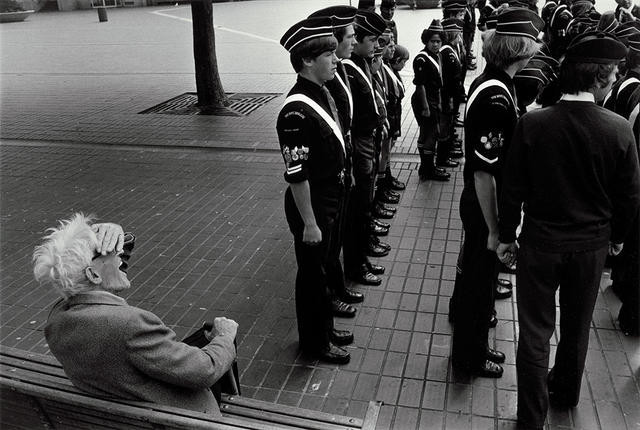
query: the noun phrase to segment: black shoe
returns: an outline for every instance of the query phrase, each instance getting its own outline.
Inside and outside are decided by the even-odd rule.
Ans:
[[[374,208],[372,215],[377,218],[389,219],[393,218],[394,214],[393,212],[389,211],[383,209],[377,205]]]
[[[376,200],[379,202],[383,203],[396,204],[398,203],[400,198],[399,194],[395,193],[392,194],[389,190],[384,190],[380,191],[380,189],[379,189],[376,195]]]
[[[344,349],[339,347],[332,343],[330,343],[327,347],[318,351],[311,352],[318,360],[330,363],[337,364],[348,364],[350,360],[350,354]]]
[[[377,219],[373,219],[373,221],[375,224],[388,230],[389,228],[390,230],[390,224]]]
[[[397,209],[396,207],[390,206],[384,203],[379,202],[375,205],[382,210],[391,212],[394,214],[396,213]]]
[[[439,181],[449,181],[450,177],[450,175],[448,172],[441,170],[436,169],[431,172],[425,175],[425,179]]]
[[[346,318],[351,318],[355,317],[356,313],[356,309],[352,306],[346,303],[345,303],[338,299],[333,299],[331,304],[332,306],[332,313],[334,316]]]
[[[391,177],[388,181],[388,187],[392,190],[402,191],[406,188],[406,184],[404,182],[400,181],[396,178]]]
[[[380,275],[385,273],[385,267],[380,265],[374,264],[373,264],[369,262],[367,264],[367,271],[375,275]]]
[[[370,238],[372,246],[373,245],[378,246],[386,250],[390,251],[392,247],[387,243],[381,241],[375,236],[371,236]]]
[[[505,354],[499,351],[487,347],[486,359],[493,362],[498,364],[503,363],[505,362],[506,358]]]
[[[500,300],[510,298],[512,295],[512,283],[508,280],[502,279],[498,279],[496,283],[496,287],[495,298],[496,300]]]
[[[470,369],[470,370],[475,376],[491,378],[500,378],[503,373],[503,368],[498,364],[490,360],[486,360],[482,366]]]
[[[363,302],[364,298],[364,294],[361,293],[357,291],[347,288],[346,288],[344,293],[340,295],[340,300],[345,303],[349,303],[350,304]]]
[[[389,229],[380,226],[375,223],[371,223],[370,228],[372,234],[378,236],[384,236],[388,235]]]
[[[454,168],[459,166],[459,162],[452,160],[449,158],[446,159],[437,161],[436,164],[438,166],[443,167]]]
[[[354,339],[353,335],[350,331],[346,330],[340,330],[333,328],[330,334],[330,339],[333,344],[341,346],[346,345],[353,343]]]
[[[456,119],[454,123],[454,126],[457,127],[462,127],[464,126],[464,122],[462,120]]]
[[[365,267],[357,273],[347,275],[347,278],[354,282],[362,285],[379,286],[382,282],[380,278],[370,271]]]
[[[463,151],[460,149],[453,149],[449,151],[449,157],[452,158],[462,158],[464,155]]]
[[[496,327],[498,323],[498,319],[495,313],[491,316],[491,317],[489,321],[489,328],[494,328]]]

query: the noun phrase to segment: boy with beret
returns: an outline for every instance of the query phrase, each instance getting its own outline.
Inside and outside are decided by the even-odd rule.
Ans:
[[[344,246],[345,275],[355,282],[368,285],[379,285],[381,281],[376,275],[384,272],[384,267],[372,265],[367,256],[383,256],[388,254],[389,250],[370,244],[371,226],[374,221],[372,216],[375,175],[374,163],[376,152],[374,137],[376,131],[382,124],[374,89],[370,64],[380,36],[386,28],[386,23],[381,16],[373,12],[358,10],[355,20],[355,32],[356,44],[350,59],[343,60],[347,73],[354,103],[352,126],[353,164],[355,184],[347,213],[349,217]]]
[[[332,20],[327,17],[305,19],[291,27],[279,41],[290,53],[291,64],[298,75],[297,82],[289,93],[278,117],[276,127],[286,168],[284,177],[289,186],[285,194],[285,212],[290,229],[294,237],[295,250],[298,269],[296,279],[296,310],[300,346],[301,350],[323,361],[345,365],[350,359],[350,354],[338,345],[350,344],[354,336],[346,330],[336,330],[333,325],[331,302],[326,273],[328,253],[337,237],[340,224],[339,217],[344,203],[346,146],[338,112],[334,101],[324,84],[335,77],[337,61],[335,50],[338,44],[333,34]]]
[[[469,90],[464,126],[466,162],[463,170],[464,186],[460,201],[460,212],[464,230],[464,242],[461,252],[460,265],[461,271],[456,278],[455,289],[456,293],[452,353],[452,366],[479,376],[498,378],[504,372],[500,365],[505,359],[504,354],[491,348],[488,343],[488,333],[494,301],[495,283],[498,267],[495,251],[498,244],[498,221],[497,198],[503,182],[501,171],[510,141],[518,116],[512,77],[524,67],[540,48],[536,38],[543,26],[542,19],[528,9],[511,8],[497,15],[496,29],[487,31],[484,36],[482,53],[487,63],[483,73],[474,80]]]
[[[559,407],[570,408],[578,404],[589,340],[589,329],[606,256],[619,254],[640,205],[640,171],[635,140],[629,123],[623,118],[597,105],[614,83],[618,61],[627,53],[624,45],[605,33],[586,33],[572,41],[560,66],[561,100],[553,106],[529,112],[520,119],[515,130],[505,169],[500,209],[498,258],[508,264],[518,258],[517,270],[519,335],[516,365],[518,384],[517,418],[521,428],[543,429],[549,402]],[[549,341],[555,330],[556,294],[559,287],[560,337],[552,370],[548,372],[550,346]],[[524,206],[524,220],[518,248],[514,240]]]

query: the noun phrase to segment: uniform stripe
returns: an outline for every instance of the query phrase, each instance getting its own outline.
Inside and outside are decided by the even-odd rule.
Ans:
[[[490,164],[492,164],[498,161],[498,157],[494,158],[495,159],[490,159],[486,157],[481,154],[476,150],[474,150],[474,153],[481,159],[486,162]]]
[[[353,68],[358,72],[368,85],[371,91],[371,93],[372,99],[376,114],[379,115],[379,113],[375,97],[373,86],[371,81],[369,80],[364,71],[351,60],[349,59],[343,59],[343,64],[351,66]]]

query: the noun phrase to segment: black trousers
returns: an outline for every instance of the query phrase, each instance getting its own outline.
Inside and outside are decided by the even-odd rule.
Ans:
[[[374,158],[355,151],[353,157],[353,171],[356,185],[351,189],[347,210],[347,222],[344,237],[344,268],[348,275],[359,272],[361,268],[368,260],[366,253],[372,219],[371,211],[373,203],[375,180],[376,175]],[[361,139],[373,145],[373,136],[369,137],[354,137],[354,147],[357,143],[357,139]]]
[[[555,329],[555,291],[560,287],[560,341],[557,348],[552,380],[554,392],[569,403],[577,403],[579,396],[589,339],[589,328],[607,252],[607,247],[595,250],[575,252],[553,253],[529,245],[525,237],[520,246],[516,275],[519,334],[516,364],[518,383],[518,396],[517,413],[519,421],[527,425],[540,427],[544,425],[549,403],[547,381],[550,345],[549,341]]]
[[[612,270],[613,285],[612,286],[622,301],[622,306],[618,315],[618,319],[621,326],[630,331],[635,333],[640,332],[640,256],[639,248],[640,240],[640,218],[637,214],[631,231],[624,240],[624,247],[620,255],[615,258],[616,263]]]
[[[495,291],[494,284],[498,266],[495,252],[487,250],[488,229],[475,193],[475,188],[471,186],[464,189],[461,197],[460,210],[464,231],[464,241],[460,264],[461,269],[456,278],[454,303],[455,315],[452,345],[452,361],[456,366],[465,367],[474,367],[482,365],[486,359],[486,350],[488,343],[489,322],[493,308]]]
[[[331,311],[331,301],[326,274],[326,267],[330,245],[339,225],[336,218],[322,217],[316,213],[316,221],[322,233],[322,243],[312,246],[303,243],[304,222],[295,203],[290,187],[285,194],[285,212],[290,229],[294,237],[294,241],[297,269],[295,292],[296,310],[300,347],[306,351],[315,352],[328,347],[330,340],[330,333],[333,328],[333,319]]]
[[[325,268],[329,290],[332,296],[336,298],[340,298],[345,295],[346,289],[345,278],[342,264],[340,260],[340,255],[344,241],[344,233],[347,227],[347,213],[348,203],[350,196],[350,178],[348,178],[344,199],[341,203],[337,222],[328,247],[328,253]]]

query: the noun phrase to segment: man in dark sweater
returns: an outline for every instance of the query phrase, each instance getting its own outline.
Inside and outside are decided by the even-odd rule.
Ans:
[[[618,62],[625,54],[625,45],[604,34],[587,33],[571,42],[560,70],[560,84],[563,96],[557,104],[525,114],[516,126],[505,167],[500,209],[498,258],[509,265],[518,253],[517,269],[519,336],[516,364],[518,383],[518,421],[522,428],[543,429],[549,402],[561,407],[577,406],[588,345],[590,325],[606,254],[618,255],[640,204],[640,175],[635,140],[629,123],[623,118],[597,105],[606,95],[614,81]],[[555,296],[560,285],[560,341],[557,348],[554,367],[548,375],[549,341],[555,329]],[[514,240],[524,206],[524,221],[518,250]]]

